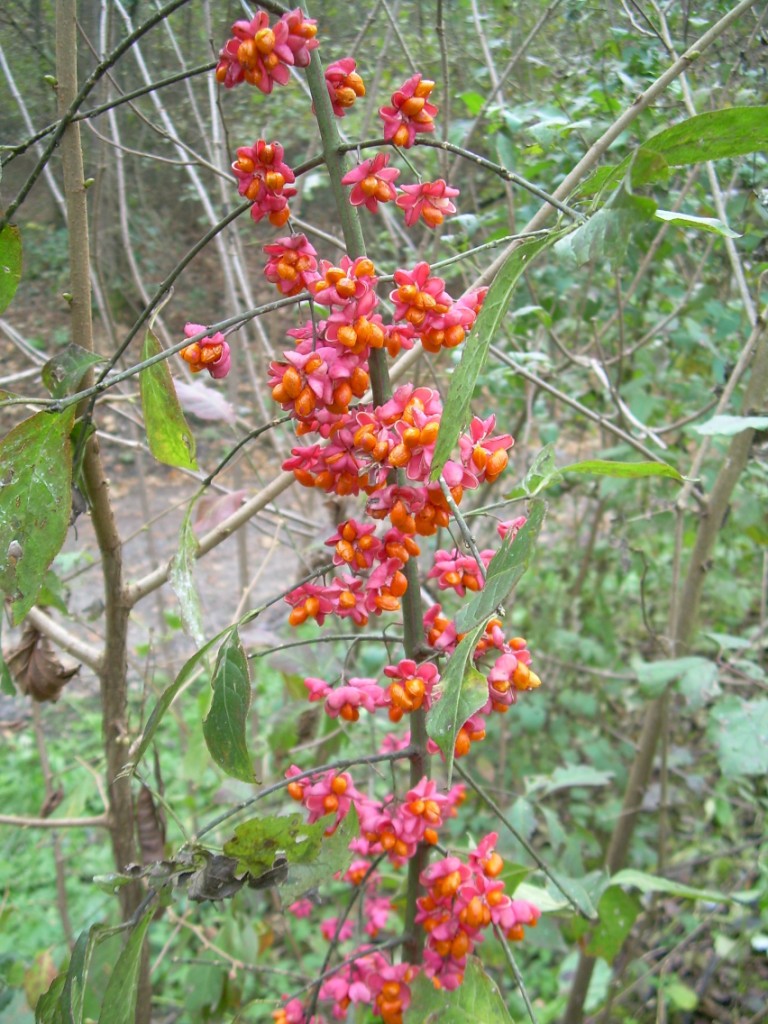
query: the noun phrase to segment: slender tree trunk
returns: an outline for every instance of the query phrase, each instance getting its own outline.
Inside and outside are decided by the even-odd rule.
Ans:
[[[84,447],[82,475],[101,557],[104,582],[105,620],[105,649],[100,674],[103,732],[109,801],[110,833],[115,864],[118,871],[136,859],[134,816],[130,778],[119,776],[127,758],[127,632],[130,607],[125,594],[122,572],[122,547],[97,440],[93,435]],[[85,178],[79,126],[71,122],[63,135],[61,146],[68,222],[72,329],[73,340],[82,347],[94,351],[91,309],[90,256]],[[58,0],[56,11],[56,54],[59,111],[64,115],[77,93],[77,41],[76,0]],[[141,974],[136,1016],[136,1024],[148,1024],[150,1017],[150,993],[148,981],[148,961],[145,955]],[[138,881],[120,889],[120,900],[123,919],[130,919],[143,897],[143,889]]]

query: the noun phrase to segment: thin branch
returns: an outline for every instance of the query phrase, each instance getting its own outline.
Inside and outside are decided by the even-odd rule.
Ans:
[[[6,226],[28,195],[85,99],[103,76],[135,42],[171,13],[188,2],[188,0],[171,0],[167,5],[159,9],[141,25],[122,40],[108,56],[101,61],[86,80],[59,121],[38,161],[22,187],[0,218],[0,232]]]
[[[65,627],[59,624],[40,608],[35,606],[27,614],[27,618],[38,631],[50,639],[60,648],[93,670],[96,674],[100,673],[103,667],[103,651],[77,638]]]
[[[70,828],[110,827],[110,820],[106,814],[91,817],[73,818],[51,818],[30,817],[0,814],[0,825],[5,825],[24,828],[49,829]]]

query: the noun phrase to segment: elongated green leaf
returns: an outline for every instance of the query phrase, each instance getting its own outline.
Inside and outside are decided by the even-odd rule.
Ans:
[[[44,384],[54,398],[61,398],[77,392],[85,373],[92,367],[105,360],[104,358],[75,344],[69,344],[42,367],[42,379]]]
[[[752,776],[765,776],[768,772],[768,698],[746,701],[733,696],[729,696],[717,702],[711,709],[708,734],[717,752],[720,769],[727,777]]]
[[[531,776],[526,781],[526,794],[530,796],[534,794],[538,797],[542,797],[566,788],[581,787],[597,787],[609,784],[614,777],[614,772],[597,769],[590,765],[583,764],[556,768],[550,775],[542,776]]]
[[[524,243],[512,252],[493,281],[477,319],[464,346],[460,363],[453,372],[441,419],[432,466],[431,479],[437,480],[459,437],[469,420],[470,404],[477,379],[485,363],[491,343],[497,335],[520,277],[538,255],[553,244],[560,235],[554,232],[544,237]]]
[[[71,512],[72,449],[69,437],[76,413],[73,407],[61,413],[41,412],[19,424],[0,442],[0,589],[12,602],[13,622],[18,624],[34,604],[48,568],[66,538]]]
[[[177,551],[172,560],[169,571],[169,582],[178,599],[182,622],[186,631],[195,641],[198,646],[205,644],[201,604],[194,577],[194,569],[199,543],[191,524],[191,516],[195,503],[194,499],[188,507],[182,523]]]
[[[175,680],[167,687],[158,700],[149,717],[140,741],[130,762],[126,765],[121,774],[132,774],[135,769],[151,745],[160,722],[182,688],[192,680],[195,674],[204,664],[209,653],[219,641],[231,634],[233,627],[227,627],[215,636],[201,648],[185,663]]]
[[[610,877],[609,886],[624,886],[637,889],[643,893],[656,892],[662,892],[683,898],[699,899],[714,903],[743,902],[750,902],[754,897],[754,893],[734,893],[728,894],[714,890],[696,888],[633,869],[625,869]]]
[[[673,211],[657,209],[654,215],[656,219],[682,227],[692,227],[696,229],[718,234],[724,237],[733,238],[739,238],[741,235],[716,218],[696,216]]]
[[[22,267],[22,247],[20,231],[15,225],[6,225],[0,233],[0,313],[4,312],[14,297],[21,277]]]
[[[636,196],[625,187],[612,195],[606,205],[591,216],[586,223],[579,226],[556,243],[555,250],[558,256],[578,266],[594,260],[609,258],[615,264],[620,264],[624,258],[633,231],[639,226],[651,221],[656,211],[656,203],[652,198]]]
[[[38,1001],[35,1011],[35,1021],[39,1024],[83,1024],[83,1000],[88,970],[93,951],[101,940],[114,932],[102,924],[96,924],[79,936],[73,949],[67,971],[55,979],[47,992]]]
[[[571,196],[569,202],[574,203],[583,199],[601,195],[616,189],[625,178],[632,161],[634,154],[630,154],[618,165],[598,167],[579,185]]]
[[[255,777],[251,759],[247,748],[246,731],[251,700],[251,689],[247,658],[240,642],[238,632],[236,628],[220,649],[212,681],[213,695],[211,707],[203,722],[203,732],[206,744],[215,762],[229,775],[246,782],[255,782]]]
[[[167,362],[163,360],[141,371],[139,377],[142,406],[150,451],[158,461],[179,468],[197,469],[194,438],[181,409]],[[146,334],[142,354],[142,361],[151,358],[162,351],[160,343],[149,329]]]
[[[663,477],[673,479],[682,482],[683,478],[675,468],[665,463],[649,462],[616,462],[604,460],[587,460],[559,468],[561,473],[576,473],[590,475],[604,475],[612,477],[629,478]]]
[[[587,918],[594,921],[598,916],[594,901],[583,885],[575,879],[568,878],[550,869],[550,880],[546,889],[528,882],[521,882],[515,891],[515,897],[527,900],[535,905],[544,913],[555,913],[568,908],[575,909]]]
[[[146,932],[152,918],[155,908],[151,907],[134,927],[116,963],[106,988],[98,1024],[134,1024],[138,989],[138,977],[140,968],[142,948]]]
[[[551,484],[562,481],[562,475],[555,465],[555,452],[553,444],[547,444],[535,457],[521,485],[520,485],[504,496],[509,499],[513,499],[525,497],[533,497],[545,489]]]
[[[632,167],[632,181],[635,185],[647,182],[664,174],[666,167],[677,167],[762,151],[768,148],[768,106],[736,107],[699,114],[654,135],[641,146]]]
[[[40,996],[35,1007],[35,1024],[62,1024],[63,1020],[60,999],[67,976],[59,973],[54,979],[46,993]]]
[[[675,468],[665,463],[647,462],[619,462],[604,460],[588,460],[557,468],[555,464],[554,446],[549,444],[536,457],[522,483],[504,496],[509,499],[535,496],[553,484],[560,483],[565,473],[575,473],[587,475],[602,475],[620,478],[629,478],[660,477],[674,479],[682,483],[683,477]]]
[[[453,990],[437,989],[422,972],[411,985],[412,999],[409,1007],[404,1016],[404,1024],[476,1024],[515,1024],[495,983],[485,971],[476,957],[470,955],[467,959],[462,985]]]
[[[733,436],[746,430],[768,430],[768,416],[750,416],[718,415],[703,423],[692,427],[697,433],[706,436]]]
[[[546,504],[542,499],[534,499],[531,503],[527,521],[514,538],[508,537],[490,562],[483,588],[463,605],[456,617],[458,631],[463,632],[481,622],[485,623],[493,614],[496,608],[504,602],[529,567],[537,539],[545,516]]]
[[[449,786],[452,774],[456,736],[465,722],[488,701],[488,684],[484,676],[473,667],[471,659],[478,641],[485,628],[485,622],[481,622],[468,631],[448,661],[442,674],[439,687],[440,699],[431,707],[426,720],[427,734],[438,744],[446,759]]]
[[[667,176],[669,168],[763,151],[768,147],[768,106],[736,107],[697,115],[654,135],[618,165],[598,168],[583,181],[571,198],[571,202],[603,193],[620,185],[630,169],[632,186],[636,186]]]
[[[322,821],[309,825],[299,813],[286,816],[272,816],[250,819],[236,827],[234,837],[223,845],[223,854],[238,859],[237,873],[247,872],[256,878],[272,867],[278,854],[282,854],[290,864],[310,864],[320,852],[327,823]]]

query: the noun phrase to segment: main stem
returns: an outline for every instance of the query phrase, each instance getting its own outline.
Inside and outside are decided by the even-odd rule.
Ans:
[[[84,449],[82,474],[101,557],[104,585],[105,615],[105,645],[99,673],[111,843],[117,871],[136,860],[133,807],[130,778],[119,776],[127,758],[127,635],[129,607],[124,590],[122,568],[122,546],[96,437],[93,433]],[[71,301],[72,335],[80,346],[93,352],[94,345],[91,310],[90,253],[85,179],[79,125],[69,122],[62,136],[61,148],[68,227]],[[56,10],[56,64],[60,115],[64,116],[77,95],[77,21],[76,0],[58,0]],[[151,999],[147,960],[144,956],[139,983],[135,1024],[149,1024]],[[140,904],[144,894],[139,881],[119,889],[123,920],[129,919]]]
[[[350,202],[341,180],[345,172],[345,148],[339,135],[321,65],[314,51],[307,72],[307,79],[311,93],[321,137],[323,152],[348,254],[352,260],[366,255],[363,233],[357,209]],[[420,844],[414,857],[409,860],[406,898],[405,927],[406,934],[403,946],[403,960],[414,964],[420,962],[423,948],[423,934],[415,926],[416,900],[420,890],[419,877],[428,860],[428,849],[425,844]],[[423,613],[416,559],[410,558],[404,570],[408,583],[402,602],[404,625],[404,651],[406,658],[418,660],[422,644],[423,626]],[[410,785],[415,786],[427,772],[427,739],[424,710],[420,709],[410,715],[411,728]],[[392,391],[386,354],[383,348],[370,351],[369,366],[374,406],[381,405],[391,397]]]

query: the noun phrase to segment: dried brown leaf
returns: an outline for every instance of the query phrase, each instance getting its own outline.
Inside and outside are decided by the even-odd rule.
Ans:
[[[69,660],[65,663],[60,657],[50,640],[38,631],[31,623],[26,622],[19,643],[6,654],[5,660],[13,678],[22,693],[28,694],[38,702],[57,701],[64,686],[80,670],[80,664]]]
[[[39,813],[39,818],[46,818],[50,816],[56,808],[60,805],[64,798],[64,790],[60,788],[52,791],[48,797],[44,800]]]
[[[144,865],[163,860],[166,835],[166,821],[162,808],[157,805],[149,788],[142,786],[137,800],[137,826],[139,846],[141,851],[142,861]]]

